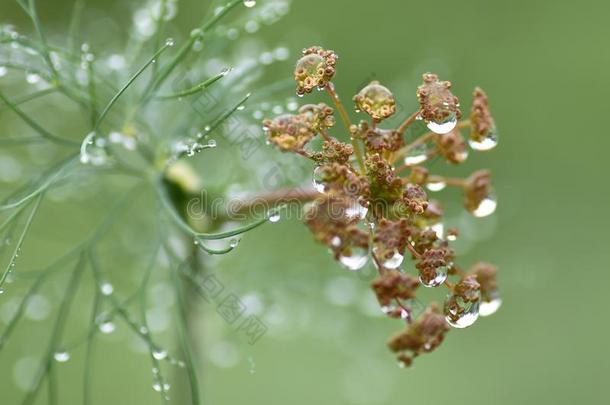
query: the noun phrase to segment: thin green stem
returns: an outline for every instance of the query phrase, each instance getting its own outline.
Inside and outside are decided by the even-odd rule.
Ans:
[[[178,65],[189,53],[196,41],[200,38],[227,14],[239,4],[243,4],[243,0],[232,0],[232,2],[228,4],[210,20],[198,29],[192,32],[188,40],[178,51],[174,57],[167,65],[162,68],[157,76],[152,80],[144,94],[142,100],[145,104],[151,97],[150,96],[159,88]]]
[[[178,333],[181,347],[185,357],[186,368],[191,390],[191,400],[193,405],[197,405],[201,404],[198,384],[197,372],[195,364],[195,357],[189,341],[189,336],[187,327],[188,319],[187,320],[186,305],[187,305],[180,277],[177,269],[173,269],[171,270],[175,293],[177,298],[178,324]]]
[[[12,110],[27,124],[33,129],[42,137],[57,144],[71,146],[78,145],[78,143],[74,141],[68,139],[62,138],[51,133],[45,129],[20,109],[11,101],[6,97],[2,91],[0,91],[0,99]]]
[[[203,91],[227,75],[228,70],[220,73],[202,82],[197,85],[182,91],[177,92],[163,95],[156,96],[155,98],[160,100],[164,100],[180,98],[189,96]]]
[[[161,55],[165,50],[171,46],[172,44],[166,43],[131,77],[127,82],[112,98],[108,103],[98,118],[93,131],[95,134],[99,129],[101,124],[113,106],[118,100],[121,96],[135,81],[151,64],[155,62],[159,55]]]
[[[16,244],[7,266],[4,271],[0,279],[0,289],[2,289],[8,275],[13,269],[15,265],[18,256],[19,256],[23,243],[32,223],[35,216],[38,211],[41,202],[44,194],[40,194],[34,203],[34,205],[27,219],[21,234]]]

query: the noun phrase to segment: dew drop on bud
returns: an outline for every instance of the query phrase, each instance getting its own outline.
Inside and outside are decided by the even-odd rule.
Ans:
[[[445,318],[449,325],[455,328],[462,329],[470,326],[475,323],[479,316],[479,310],[480,300],[473,302],[468,302],[463,300],[459,297],[453,297],[450,295],[445,303]]]
[[[426,187],[429,191],[436,192],[440,191],[446,188],[446,183],[444,182],[431,182],[427,184]]]
[[[70,358],[70,354],[67,352],[62,350],[54,353],[54,357],[55,361],[60,362],[67,362]]]
[[[488,151],[496,147],[498,143],[498,134],[497,130],[494,126],[485,136],[479,139],[476,139],[471,136],[468,142],[470,146],[473,150],[480,151]]]
[[[251,8],[255,6],[256,4],[256,0],[244,0],[243,2],[246,7]]]
[[[428,128],[433,132],[439,134],[446,134],[452,131],[456,127],[457,123],[457,117],[453,114],[444,121],[440,122],[436,122],[432,121],[426,123]]]
[[[314,189],[322,194],[325,190],[325,186],[323,182],[323,177],[322,177],[324,169],[320,166],[319,166],[314,169],[313,174],[313,185]]]
[[[498,292],[495,291],[490,294],[491,301],[486,301],[482,300],[480,304],[479,311],[480,316],[486,317],[491,315],[495,313],[501,307],[502,301]]]
[[[419,277],[420,283],[425,287],[430,288],[434,288],[439,286],[443,284],[447,278],[447,267],[441,266],[436,268],[435,277],[430,279],[421,275]]]
[[[473,215],[478,218],[486,217],[494,213],[496,209],[497,205],[497,201],[494,195],[490,194],[480,202],[480,203],[472,212]]]
[[[405,165],[410,166],[416,165],[420,164],[424,162],[428,159],[428,153],[427,148],[425,144],[421,144],[414,147],[410,150],[408,155],[404,159]]]
[[[348,252],[340,255],[339,258],[340,263],[346,268],[351,271],[356,271],[362,269],[366,264],[368,260],[368,252],[366,249],[359,247],[351,247]]]
[[[393,256],[388,259],[382,261],[381,264],[387,269],[391,269],[391,270],[399,268],[402,263],[403,263],[404,257],[404,256],[397,251],[395,251],[393,255]]]

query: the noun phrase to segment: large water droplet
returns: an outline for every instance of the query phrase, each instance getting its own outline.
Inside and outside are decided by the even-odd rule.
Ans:
[[[54,359],[58,362],[66,362],[70,359],[70,355],[67,351],[61,350],[54,353]]]
[[[457,123],[457,117],[453,114],[444,121],[438,122],[431,121],[426,123],[428,128],[433,132],[440,134],[445,134],[450,132],[456,127]]]
[[[95,133],[91,131],[84,140],[81,146],[80,153],[80,159],[81,163],[86,164],[91,164],[95,166],[99,166],[104,165],[107,161],[108,156],[106,151],[104,148],[105,144],[105,140],[96,137]]]
[[[486,136],[479,140],[469,139],[469,144],[472,149],[479,151],[487,151],[492,149],[496,147],[498,143],[498,133],[495,127],[490,130]]]
[[[492,193],[488,197],[482,200],[477,208],[472,211],[472,213],[475,217],[480,218],[488,216],[495,212],[497,206],[497,202],[496,198]]]
[[[355,271],[359,270],[365,266],[368,260],[368,252],[366,249],[359,247],[351,247],[348,253],[340,255],[339,258],[340,263],[350,271]]]
[[[479,311],[480,316],[489,316],[495,313],[501,307],[502,301],[497,291],[490,293],[491,299],[490,301],[481,301]]]
[[[468,327],[475,323],[479,316],[479,306],[480,304],[478,300],[474,302],[467,302],[458,297],[449,296],[445,304],[445,308],[446,320],[452,327],[460,329]]]
[[[322,177],[324,170],[322,167],[323,166],[319,166],[314,169],[313,176],[313,186],[318,192],[323,193],[325,190],[325,186],[323,182],[322,181]]]
[[[244,0],[243,2],[246,7],[251,8],[255,6],[256,4],[256,0]]]
[[[420,281],[423,286],[429,288],[434,288],[439,286],[444,283],[447,278],[447,267],[441,266],[436,269],[435,277],[429,279],[420,275],[419,278]]]
[[[395,269],[399,268],[402,263],[404,259],[404,256],[397,251],[395,251],[393,255],[393,256],[386,260],[382,261],[382,265],[387,269]]]
[[[428,153],[427,148],[425,144],[421,144],[412,148],[404,159],[404,163],[408,166],[418,165],[424,162],[428,159]]]
[[[354,219],[361,219],[365,218],[368,212],[368,208],[362,206],[357,200],[353,200],[352,204],[347,208],[346,207],[345,213],[346,217],[351,220]]]
[[[427,189],[433,192],[437,192],[442,190],[446,188],[446,183],[444,182],[438,181],[440,182],[431,182],[426,184]]]

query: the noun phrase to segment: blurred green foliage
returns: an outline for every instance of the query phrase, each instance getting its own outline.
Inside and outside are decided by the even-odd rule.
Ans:
[[[500,204],[495,217],[474,221],[460,214],[459,195],[447,190],[438,195],[448,203],[449,218],[463,228],[462,253],[466,264],[482,259],[498,264],[504,304],[497,314],[464,331],[452,331],[439,350],[417,360],[413,369],[399,369],[383,343],[399,325],[372,313],[367,282],[341,269],[298,221],[290,220],[262,227],[244,236],[237,251],[215,261],[212,271],[229,290],[259,309],[270,331],[254,345],[219,316],[213,303],[200,302],[202,392],[208,404],[435,404],[445,403],[468,404],[606,404],[603,385],[610,374],[610,358],[604,349],[610,330],[602,309],[609,280],[606,217],[610,196],[604,175],[609,172],[607,153],[610,143],[604,123],[609,105],[606,92],[610,87],[610,54],[602,43],[610,34],[607,22],[610,5],[607,1],[566,2],[546,0],[488,1],[483,0],[419,2],[399,0],[367,1],[295,0],[287,17],[273,26],[264,27],[254,36],[262,41],[254,50],[285,46],[295,55],[303,47],[318,44],[335,50],[340,56],[335,84],[346,101],[373,77],[393,89],[406,114],[416,108],[415,89],[423,72],[433,71],[452,82],[465,107],[475,84],[485,88],[501,133],[499,148],[487,154],[472,154],[462,174],[484,166],[492,170]],[[94,374],[95,403],[141,404],[157,402],[146,354],[135,351],[122,324],[116,332],[98,344]],[[13,405],[23,394],[17,382],[24,355],[35,356],[41,344],[41,331],[32,320],[17,336],[10,352],[0,353],[0,403]],[[86,210],[70,203],[55,207],[48,217],[66,216],[69,221],[51,233],[40,223],[33,263],[65,245],[84,229],[98,207],[92,199]],[[101,21],[86,28],[86,39],[96,48],[117,36],[128,23],[132,1],[89,0],[86,8]],[[81,364],[75,360],[59,366],[61,405],[81,403]],[[52,38],[61,38],[72,2],[67,0],[40,3],[40,15]],[[203,179],[211,185],[238,181],[222,163],[223,143],[216,152],[199,157]],[[198,22],[204,6],[198,1],[180,1],[180,12],[174,29],[183,33]],[[31,29],[15,2],[4,0],[0,5],[0,19],[24,31]],[[292,61],[269,66],[264,81],[291,77]],[[118,257],[116,266],[132,273],[140,267]],[[145,229],[123,238],[128,245],[146,234]],[[238,37],[236,45],[246,49],[252,37]],[[117,271],[117,286],[134,279]],[[440,173],[449,169],[440,161],[435,167]],[[292,158],[269,153],[289,164]],[[163,300],[163,283],[154,297]],[[49,292],[49,299],[57,299],[61,291]],[[10,113],[3,111],[0,129]]]

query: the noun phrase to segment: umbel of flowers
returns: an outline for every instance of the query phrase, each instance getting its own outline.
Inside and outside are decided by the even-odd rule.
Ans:
[[[367,115],[368,119],[353,124],[332,83],[338,58],[333,51],[312,47],[304,50],[294,72],[297,94],[302,96],[316,89],[327,92],[335,108],[321,103],[304,105],[295,113],[264,120],[263,125],[269,142],[284,152],[292,152],[314,161],[313,186],[319,193],[307,207],[304,221],[317,241],[327,246],[336,260],[349,270],[360,271],[370,260],[378,270],[378,277],[371,283],[383,313],[406,323],[406,328],[390,339],[388,346],[396,355],[401,365],[409,366],[415,356],[432,351],[440,345],[450,328],[464,328],[473,324],[479,316],[492,315],[501,304],[496,278],[496,267],[480,262],[468,269],[460,267],[452,243],[458,236],[458,229],[443,230],[443,208],[438,201],[429,198],[424,188],[437,191],[447,186],[459,187],[463,192],[464,207],[477,218],[494,213],[496,202],[489,171],[481,170],[464,179],[434,175],[423,165],[434,156],[453,164],[463,163],[468,157],[469,148],[478,151],[491,150],[497,143],[496,125],[490,112],[486,94],[479,88],[474,89],[472,107],[468,119],[464,119],[458,98],[451,92],[451,83],[431,73],[424,74],[422,83],[415,92],[420,108],[405,119],[398,128],[382,128],[383,121],[396,114],[396,98],[390,90],[375,80],[353,97],[356,111]],[[446,289],[443,308],[432,302],[417,318],[414,309],[419,304],[416,291],[420,287]],[[422,119],[430,131],[407,143],[404,135],[408,127]],[[351,142],[345,143],[330,135],[335,126],[335,109],[343,122],[344,136]],[[309,143],[318,135],[324,141],[320,150],[313,149]],[[405,262],[406,255],[414,262],[410,265]]]

